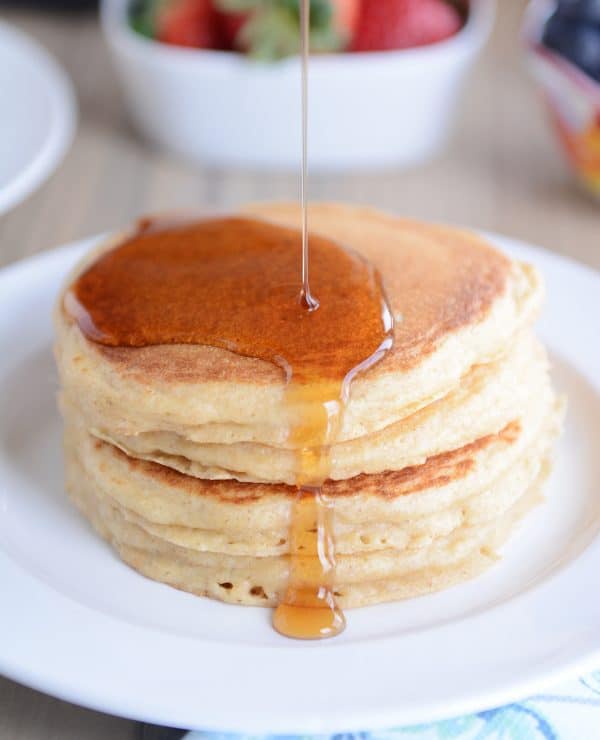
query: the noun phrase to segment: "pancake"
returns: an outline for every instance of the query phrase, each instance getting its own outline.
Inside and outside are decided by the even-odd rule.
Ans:
[[[441,455],[399,474],[387,473],[327,483],[324,490],[335,509],[336,587],[341,606],[356,606],[426,593],[479,573],[497,558],[495,551],[523,515],[540,500],[539,487],[548,470],[550,445],[560,426],[561,406],[553,403],[537,421],[515,422],[500,433],[461,449]],[[112,543],[124,560],[142,573],[188,591],[240,604],[271,605],[278,602],[287,581],[289,566],[288,524],[291,504],[296,494],[294,487],[194,479],[157,464],[131,458],[109,444],[67,428],[67,486],[72,498],[101,534]]]
[[[528,332],[517,339],[506,355],[496,362],[475,366],[452,392],[392,425],[359,438],[330,446],[329,477],[338,481],[364,473],[376,473],[388,470],[397,470],[424,462],[427,458],[448,450],[456,449],[478,438],[497,432],[518,416],[527,413],[533,406],[545,403],[551,394],[546,355],[541,345]],[[95,426],[99,419],[85,417],[85,412],[78,411],[84,418],[86,428],[100,438],[110,442],[130,455],[155,461],[193,476],[210,479],[235,478],[239,480],[295,484],[297,476],[298,457],[291,443],[278,448],[255,443],[207,444],[169,432],[149,432],[132,435],[115,434],[111,429]],[[77,399],[65,396],[65,405],[77,407]]]
[[[291,503],[297,493],[292,486],[195,479],[164,466],[130,457],[111,445],[94,438],[68,419],[66,441],[69,458],[77,457],[86,474],[114,503],[147,526],[172,527],[174,532],[195,531],[195,541],[204,534],[221,532],[228,545],[220,547],[222,552],[239,552],[246,546],[261,555],[286,552]],[[456,450],[435,456],[422,465],[375,475],[363,475],[343,481],[326,481],[322,493],[336,504],[335,529],[340,537],[380,521],[403,528],[415,528],[415,522],[438,521],[444,527],[448,512],[458,506],[463,514],[464,503],[487,489],[508,470],[512,470],[522,458],[538,458],[539,443],[556,434],[557,420],[562,414],[560,403],[552,402],[538,409],[537,413],[512,422],[501,431]],[[512,500],[511,487],[506,485],[496,496],[496,504]],[[375,540],[364,545],[378,546]]]
[[[60,403],[65,421],[66,485],[72,500],[126,563],[144,575],[187,591],[231,603],[270,606],[283,600],[298,556],[292,543],[298,540],[296,515],[301,454],[326,461],[328,473],[319,493],[332,516],[326,530],[336,548],[333,593],[342,608],[426,594],[475,576],[497,561],[498,549],[529,510],[542,500],[541,487],[550,467],[552,443],[560,429],[564,407],[551,386],[546,352],[531,330],[544,290],[535,269],[508,259],[476,235],[457,229],[416,223],[360,207],[324,204],[310,207],[311,230],[359,252],[380,271],[395,320],[393,349],[353,381],[340,424],[331,436],[303,438],[295,433],[307,413],[291,395],[281,366],[216,347],[188,344],[105,346],[88,340],[64,303],[71,284],[90,262],[128,237],[124,232],[89,255],[68,278],[55,310],[56,356],[61,382]],[[286,203],[249,206],[241,219],[259,218],[261,234],[269,220],[291,230],[299,225],[299,209]],[[194,241],[194,225],[179,224],[167,239]],[[318,528],[313,517],[300,534],[306,542]],[[285,243],[297,243],[297,231],[285,231]],[[195,269],[197,253],[188,249]],[[154,268],[153,253],[145,262]]]
[[[336,239],[369,258],[385,277],[386,292],[396,317],[394,347],[383,360],[355,380],[337,439],[341,442],[373,434],[449,393],[474,365],[493,361],[535,317],[543,294],[539,278],[532,268],[508,260],[476,235],[457,230],[414,223],[364,209],[347,206],[320,205],[311,208],[311,225],[315,231]],[[84,415],[97,428],[128,436],[159,430],[210,444],[254,443],[281,447],[289,438],[288,428],[297,420],[297,411],[285,396],[285,378],[280,367],[214,347],[185,345],[152,346],[140,348],[104,347],[85,338],[64,307],[62,296],[55,312],[57,362],[62,384],[78,401]],[[260,217],[293,222],[298,212],[286,206],[263,206]],[[68,286],[92,255],[69,277]],[[115,245],[114,239],[100,250]]]

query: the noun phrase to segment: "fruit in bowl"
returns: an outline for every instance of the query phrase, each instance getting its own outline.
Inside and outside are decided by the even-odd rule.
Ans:
[[[589,192],[600,198],[600,0],[557,0],[553,2],[534,0],[530,5],[525,25],[526,38],[529,45],[533,72],[543,91],[552,122],[568,159],[579,180]]]
[[[193,0],[146,0],[132,6],[132,0],[100,0],[102,25],[124,93],[125,102],[134,125],[149,143],[203,166],[298,171],[301,141],[299,38],[298,0],[267,0],[256,5],[256,0],[215,0],[192,7]],[[494,20],[494,0],[427,0],[311,0],[312,54],[309,72],[309,165],[312,173],[414,166],[436,155],[443,147],[458,108],[467,77],[489,35]],[[286,48],[267,44],[268,53],[257,62],[257,48],[248,45],[258,27],[268,36],[263,10],[287,7],[283,27],[292,43]],[[419,22],[413,8],[440,7],[442,12]],[[162,43],[159,38],[175,38],[179,43]],[[325,39],[334,40],[326,54]],[[209,26],[197,23],[208,16]],[[364,11],[371,26],[367,34]],[[382,16],[384,5],[390,15]]]
[[[242,52],[254,58],[268,61],[298,54],[300,41],[299,14],[300,0],[133,0],[129,14],[131,26],[142,35],[162,42],[179,46]],[[468,11],[467,0],[310,0],[310,46],[313,53],[388,51],[429,45],[452,37],[463,27]]]

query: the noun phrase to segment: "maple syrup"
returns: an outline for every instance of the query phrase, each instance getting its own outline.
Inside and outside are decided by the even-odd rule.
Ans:
[[[196,344],[213,346],[280,365],[287,379],[286,401],[294,419],[289,433],[297,453],[297,495],[292,505],[288,585],[272,618],[275,629],[288,637],[310,640],[334,636],[343,630],[346,622],[335,597],[335,544],[333,536],[333,507],[320,488],[329,475],[329,446],[337,436],[352,379],[377,361],[392,347],[394,323],[377,272],[365,259],[328,239],[309,234],[307,200],[307,86],[309,39],[309,0],[301,0],[302,54],[302,163],[301,180],[302,232],[244,217],[217,218],[194,222],[144,220],[135,234],[97,259],[79,277],[65,296],[65,308],[89,339],[108,346],[137,347],[166,344]],[[302,255],[301,284],[298,280],[298,253]]]
[[[117,246],[99,256],[75,281],[65,295],[65,307],[87,338],[107,346],[136,347],[170,344],[197,344],[213,346],[280,365],[289,381],[289,402],[297,411],[298,425],[292,432],[308,444],[323,438],[329,418],[336,415],[341,381],[365,358],[377,353],[390,341],[387,327],[391,320],[378,275],[370,263],[357,254],[324,237],[311,235],[312,284],[322,303],[317,311],[306,311],[300,300],[298,255],[301,249],[301,234],[296,230],[239,215],[161,227],[159,221],[138,231]],[[320,409],[321,396],[334,400],[329,408]]]
[[[276,630],[285,636],[301,639],[319,639],[338,635],[345,627],[345,618],[335,599],[334,590],[335,566],[335,544],[333,538],[333,512],[332,503],[326,500],[320,490],[301,489],[294,503],[290,533],[290,568],[289,581],[286,593],[273,615],[273,624]]]
[[[298,639],[320,639],[337,635],[345,628],[345,617],[336,602],[334,591],[335,562],[332,511],[324,502],[321,487],[329,473],[328,443],[334,438],[341,419],[340,403],[345,403],[345,376],[338,389],[332,389],[331,398],[321,389],[311,391],[317,404],[308,407],[314,410],[305,415],[301,426],[294,430],[295,441],[300,443],[298,458],[298,481],[300,488],[292,513],[290,528],[290,568],[286,592],[273,615],[273,627],[283,635]],[[310,25],[310,0],[300,0],[301,65],[301,107],[302,153],[300,194],[302,223],[302,285],[301,298],[306,310],[313,311],[319,309],[319,301],[311,293],[309,275],[310,258],[309,245],[307,187],[308,153],[308,72]],[[303,386],[299,389],[291,389],[289,394],[308,396],[311,392],[310,386]]]
[[[318,302],[311,293],[309,275],[309,246],[308,223],[307,184],[308,156],[308,63],[310,47],[310,0],[300,0],[301,69],[301,137],[302,143],[300,187],[302,243],[302,282],[301,299],[305,307],[309,310],[315,310],[318,306]]]

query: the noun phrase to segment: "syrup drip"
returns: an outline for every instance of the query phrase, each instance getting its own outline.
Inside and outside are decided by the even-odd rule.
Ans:
[[[317,639],[334,636],[345,629],[345,618],[336,601],[333,589],[335,577],[335,545],[333,535],[333,511],[324,502],[321,487],[330,472],[328,446],[341,422],[340,400],[344,404],[347,391],[344,378],[339,388],[333,390],[329,399],[322,389],[317,389],[317,397],[310,399],[313,403],[307,405],[314,410],[305,416],[301,425],[292,433],[299,446],[297,473],[300,486],[297,500],[293,508],[290,529],[290,570],[287,590],[273,616],[273,627],[284,636],[300,639]],[[301,105],[302,151],[301,177],[302,251],[302,279],[301,302],[308,311],[317,311],[320,302],[311,294],[309,280],[309,245],[307,188],[308,152],[308,71],[310,24],[310,0],[300,0],[301,67]],[[302,386],[300,390],[290,388],[290,394],[305,396],[311,395],[311,386]]]
[[[317,639],[335,636],[345,628],[345,619],[343,613],[336,603],[334,592],[335,566],[335,544],[333,538],[333,504],[326,500],[319,489],[312,491],[303,489],[294,503],[290,533],[290,568],[289,583],[285,596],[273,615],[273,625],[277,631],[287,636],[299,639]]]

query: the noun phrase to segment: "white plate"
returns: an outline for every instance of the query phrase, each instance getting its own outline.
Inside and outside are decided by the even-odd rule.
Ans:
[[[75,99],[71,85],[64,73],[52,57],[26,34],[0,21],[0,215],[19,203],[44,182],[59,164],[73,138],[76,116]]]
[[[600,346],[597,321],[600,314],[600,276],[582,266],[504,238],[493,237],[501,247],[538,265],[547,277],[549,300],[539,331],[553,353],[556,382],[569,396],[570,408],[555,470],[548,485],[548,502],[529,517],[507,547],[504,559],[484,577],[441,593],[405,602],[350,611],[346,633],[327,643],[300,643],[284,639],[271,630],[269,610],[229,606],[198,598],[145,579],[123,564],[68,503],[62,485],[60,426],[54,398],[56,384],[51,353],[51,307],[63,276],[94,239],[17,264],[0,274],[0,670],[12,678],[65,699],[108,712],[174,726],[259,733],[326,732],[382,728],[446,717],[501,704],[532,693],[561,676],[600,665],[600,599],[598,595],[600,508]]]

